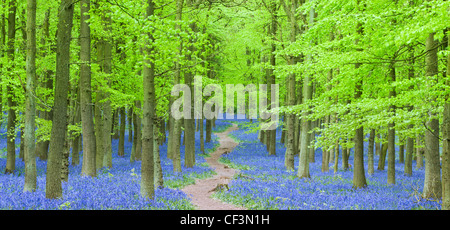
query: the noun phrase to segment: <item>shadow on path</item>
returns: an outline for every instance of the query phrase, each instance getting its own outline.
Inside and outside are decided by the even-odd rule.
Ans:
[[[222,187],[227,187],[232,178],[237,172],[236,170],[228,167],[218,162],[218,161],[222,154],[227,154],[233,151],[233,150],[238,144],[233,139],[228,136],[229,133],[238,129],[237,125],[233,123],[233,126],[229,128],[224,132],[215,134],[218,136],[220,145],[215,152],[211,153],[209,158],[205,158],[210,167],[216,171],[217,175],[215,175],[211,178],[203,179],[197,179],[195,184],[187,186],[182,189],[191,199],[197,210],[245,210],[245,208],[235,206],[231,204],[224,203],[220,200],[214,199],[211,196],[216,190]]]

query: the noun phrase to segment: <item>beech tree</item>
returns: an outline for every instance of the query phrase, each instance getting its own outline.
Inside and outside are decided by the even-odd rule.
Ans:
[[[90,65],[91,59],[91,38],[90,27],[87,21],[89,20],[90,0],[80,1],[80,62],[81,60],[80,69],[80,98],[81,116],[83,139],[83,156],[84,162],[83,173],[88,176],[95,177],[96,175],[96,145],[96,141],[94,128],[92,98],[91,75],[91,69]]]
[[[74,2],[71,0],[62,0],[59,9],[59,13],[56,54],[57,53],[56,62],[54,102],[53,110],[54,108],[48,158],[46,184],[46,198],[56,199],[62,196],[61,174],[62,156],[66,136],[68,121],[67,113],[68,105],[69,74],[70,58],[70,47],[71,33],[73,22]]]

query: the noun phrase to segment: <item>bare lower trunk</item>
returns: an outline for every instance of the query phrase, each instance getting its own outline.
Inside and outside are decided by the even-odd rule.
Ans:
[[[439,148],[439,120],[435,117],[435,113],[430,111],[428,115],[430,118],[426,125],[428,127],[425,133],[425,179],[423,193],[424,198],[434,198],[438,199],[442,198],[441,170]],[[438,63],[437,48],[438,41],[434,39],[434,33],[431,33],[426,41],[426,48],[428,52],[425,59],[426,61],[426,76],[432,80],[437,82],[438,68]],[[437,99],[433,98],[431,100],[435,101]]]
[[[374,148],[375,130],[373,129],[372,128],[369,136],[368,151],[368,173],[369,175],[373,175],[374,173]]]
[[[125,143],[125,133],[126,123],[125,113],[126,115],[125,108],[123,107],[119,109],[120,118],[120,122],[119,139],[118,152],[118,156],[122,156],[121,157],[125,155],[124,147]]]
[[[27,45],[26,68],[26,73],[27,77],[26,82],[26,104],[24,136],[26,162],[25,163],[25,175],[24,192],[32,192],[36,190],[37,184],[36,156],[35,153],[35,127],[36,105],[34,96],[36,85],[36,8],[36,0],[27,0],[27,20],[26,27],[27,33]]]
[[[102,164],[95,163],[101,159],[96,159],[97,154],[104,152],[100,144],[100,148],[97,152],[97,146],[99,142],[96,139],[96,133],[93,118],[94,118],[92,100],[91,73],[90,63],[91,55],[91,50],[90,27],[87,21],[91,17],[87,14],[90,9],[90,0],[82,0],[80,3],[80,47],[80,59],[82,63],[80,66],[80,108],[83,138],[83,162],[82,173],[84,175],[94,177],[96,176],[96,169],[100,168]],[[96,111],[96,126],[102,123],[101,121],[100,110]],[[97,134],[100,134],[99,130],[97,128]]]
[[[67,129],[67,112],[68,102],[69,80],[70,68],[69,70],[70,58],[70,45],[74,6],[72,0],[62,0],[59,10],[58,32],[57,37],[56,68],[54,106],[54,113],[52,125],[50,144],[48,161],[47,166],[46,189],[46,198],[54,199],[62,196],[61,175],[62,153],[64,151],[65,137]]]
[[[443,143],[442,164],[442,210],[450,210],[450,96],[447,96],[447,100],[444,106],[443,123]],[[450,77],[450,53],[447,59],[447,77]],[[448,46],[446,47],[450,47],[450,34],[447,38]],[[448,80],[446,84],[450,87],[450,80]],[[446,30],[449,31],[449,29]]]
[[[155,190],[154,181],[154,151],[153,147],[154,143],[153,137],[154,133],[154,126],[153,128],[155,112],[155,93],[154,78],[155,64],[151,61],[149,56],[152,54],[153,50],[150,43],[154,40],[150,31],[147,35],[148,37],[144,51],[143,80],[144,101],[143,108],[143,117],[142,144],[141,177],[141,184],[140,193],[143,198],[154,199]],[[146,16],[151,17],[154,13],[154,4],[152,0],[148,0],[148,5],[146,11]]]
[[[417,147],[416,150],[416,168],[419,169],[423,168],[424,166],[424,148],[422,147]],[[419,136],[416,141],[417,145],[423,145],[423,138],[424,140],[423,134],[420,138]]]
[[[6,174],[10,174],[14,173],[15,169],[15,161],[16,157],[15,148],[15,126],[16,114],[15,109],[16,103],[13,98],[14,93],[11,84],[7,84],[7,93],[8,97],[7,101],[8,107],[7,134],[7,161],[5,171]],[[8,24],[8,31],[7,56],[9,62],[14,63],[14,58],[15,54],[14,47],[16,24],[15,20],[16,16],[16,9],[17,9],[15,1],[9,1]],[[9,71],[13,71],[10,68]]]

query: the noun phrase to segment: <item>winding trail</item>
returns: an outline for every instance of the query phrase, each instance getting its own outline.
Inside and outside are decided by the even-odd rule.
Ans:
[[[184,192],[190,197],[197,210],[245,210],[245,208],[235,206],[231,204],[224,203],[220,200],[214,199],[210,196],[215,192],[215,189],[219,186],[228,184],[237,172],[236,170],[228,167],[218,162],[218,161],[222,154],[231,152],[238,144],[233,139],[228,136],[229,133],[238,129],[237,125],[233,123],[233,126],[229,128],[224,132],[220,133],[216,133],[219,139],[220,146],[216,150],[216,151],[210,154],[212,156],[205,158],[210,167],[211,167],[216,171],[217,175],[215,175],[211,178],[203,179],[196,179],[195,184],[186,186],[181,190]]]

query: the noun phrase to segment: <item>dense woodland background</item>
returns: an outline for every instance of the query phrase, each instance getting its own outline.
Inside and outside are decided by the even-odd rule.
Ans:
[[[396,184],[395,164],[397,160],[403,164],[406,176],[413,176],[413,161],[417,168],[426,167],[422,198],[442,200],[442,209],[450,209],[450,104],[449,1],[391,0],[330,0],[326,1],[278,0],[150,0],[144,1],[100,0],[22,1],[0,0],[0,109],[3,113],[1,123],[8,131],[1,141],[7,143],[5,174],[15,174],[17,157],[25,160],[24,192],[36,191],[36,158],[47,161],[46,182],[46,199],[62,197],[62,181],[68,181],[69,165],[82,164],[82,175],[95,177],[101,168],[112,168],[112,140],[119,139],[117,155],[124,156],[125,131],[133,144],[129,161],[142,161],[140,196],[153,199],[156,187],[163,185],[159,159],[159,145],[167,141],[167,155],[173,162],[173,172],[196,165],[195,148],[196,130],[200,130],[201,153],[205,144],[211,142],[214,119],[200,122],[193,119],[174,120],[170,115],[170,105],[178,98],[169,94],[175,84],[184,83],[193,89],[193,76],[202,76],[204,84],[280,84],[281,129],[270,131],[259,130],[259,125],[270,120],[255,120],[248,124],[271,154],[285,156],[285,170],[297,172],[297,178],[312,178],[308,165],[315,160],[315,149],[322,148],[322,172],[353,169],[353,189],[367,187],[366,176],[387,168],[387,184]],[[286,152],[276,152],[276,133],[282,132],[281,142],[286,148]],[[20,155],[16,157],[16,144],[14,138],[20,134]],[[180,148],[184,149],[184,163],[180,155]],[[348,162],[351,148],[354,162]],[[368,149],[364,150],[364,142],[368,142]],[[294,165],[297,154],[299,163]],[[377,163],[374,156],[380,156]]]

